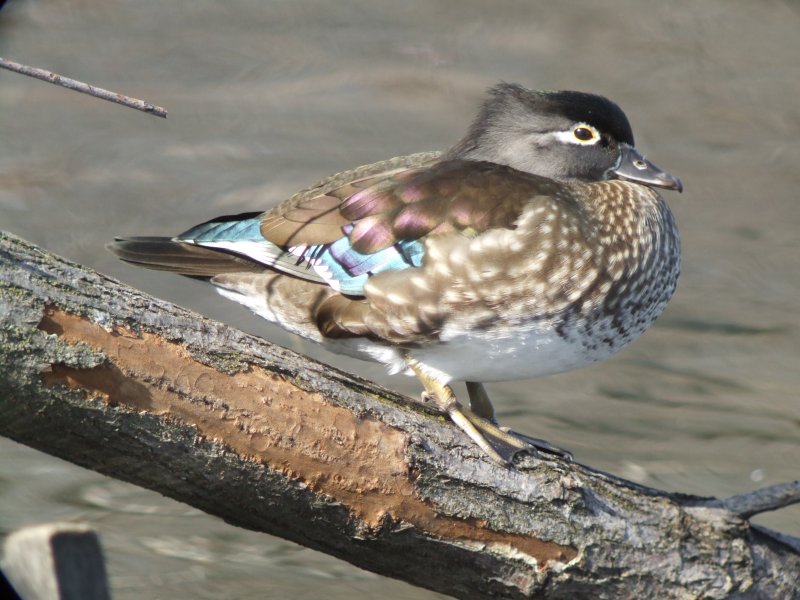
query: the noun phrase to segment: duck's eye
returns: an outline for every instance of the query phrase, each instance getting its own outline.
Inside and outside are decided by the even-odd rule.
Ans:
[[[579,145],[596,145],[601,139],[600,132],[593,126],[583,122],[574,124],[570,129],[554,132],[554,137],[564,143]]]
[[[573,129],[573,134],[575,138],[581,142],[589,142],[595,138],[595,132],[587,127],[582,126],[578,126]]]

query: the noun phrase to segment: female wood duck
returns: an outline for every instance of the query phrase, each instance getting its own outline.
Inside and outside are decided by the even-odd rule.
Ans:
[[[653,187],[682,191],[681,181],[650,163],[634,147],[633,133],[623,110],[604,97],[572,91],[540,92],[505,83],[495,86],[465,137],[445,154],[431,152],[390,159],[334,175],[266,212],[223,217],[201,224],[174,238],[135,237],[118,239],[110,249],[131,264],[207,279],[222,295],[243,304],[265,319],[337,352],[383,363],[391,371],[417,375],[425,389],[423,397],[433,401],[495,461],[508,465],[519,450],[542,450],[568,456],[545,442],[498,427],[482,382],[529,378],[574,369],[609,357],[644,332],[662,312],[673,293],[680,270],[679,235],[670,209]],[[461,406],[448,383],[466,380],[472,410]]]

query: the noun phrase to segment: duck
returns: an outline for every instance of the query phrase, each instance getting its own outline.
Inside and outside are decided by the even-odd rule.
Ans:
[[[570,460],[571,454],[544,441],[500,426],[484,383],[533,378],[580,368],[607,359],[644,333],[664,310],[676,288],[680,270],[680,239],[674,216],[658,189],[683,191],[681,180],[651,163],[636,147],[631,126],[620,106],[600,95],[574,91],[537,91],[511,82],[493,86],[463,138],[445,152],[423,152],[364,165],[328,177],[267,210],[219,217],[193,227],[174,237],[118,237],[108,248],[128,264],[206,280],[220,295],[243,305],[261,317],[332,352],[381,363],[391,372],[416,376],[423,388],[422,399],[436,405],[494,462],[510,466],[520,452],[548,453]],[[459,402],[451,384],[465,381],[470,405]]]

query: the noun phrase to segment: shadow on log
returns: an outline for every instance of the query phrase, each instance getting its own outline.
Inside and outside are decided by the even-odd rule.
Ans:
[[[96,471],[152,489],[245,528],[267,532],[338,557],[366,569],[460,598],[800,598],[800,540],[749,525],[746,517],[800,500],[800,481],[724,500],[668,493],[640,486],[580,465],[526,456],[511,471],[495,464],[445,419],[394,393],[132,289],[7,234],[0,234],[0,434]]]

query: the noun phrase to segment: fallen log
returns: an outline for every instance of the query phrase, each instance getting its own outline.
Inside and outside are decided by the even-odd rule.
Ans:
[[[520,456],[512,470],[495,465],[448,421],[423,406],[370,383],[152,297],[0,231],[0,434],[90,469],[152,489],[240,526],[273,534],[338,557],[366,569],[460,598],[800,598],[800,540],[748,524],[749,516],[800,501],[800,481],[722,500],[663,492],[552,457]]]

